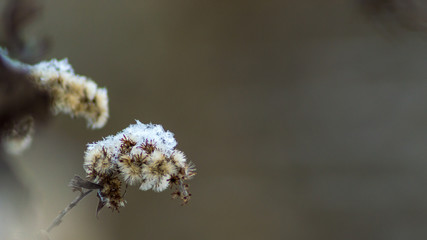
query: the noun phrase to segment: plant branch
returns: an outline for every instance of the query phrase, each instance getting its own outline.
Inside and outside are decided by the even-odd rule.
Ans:
[[[84,192],[83,190],[77,198],[76,198],[62,211],[60,213],[53,221],[52,223],[46,231],[49,233],[53,228],[57,226],[62,222],[62,218],[75,206],[79,203],[78,202],[88,195],[90,193],[94,190],[91,189]]]

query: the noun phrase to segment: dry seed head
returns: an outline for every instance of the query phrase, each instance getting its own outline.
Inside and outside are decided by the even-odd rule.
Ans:
[[[174,185],[177,193],[179,193],[184,203],[188,201],[189,194],[187,188],[183,181],[188,179],[193,175],[193,171],[186,159],[185,155],[180,151],[175,149],[176,141],[173,137],[173,133],[164,130],[161,125],[147,124],[143,124],[139,121],[123,130],[115,135],[109,136],[100,141],[88,145],[85,155],[84,168],[89,179],[95,183],[104,187],[98,193],[101,202],[101,206],[107,206],[118,211],[118,207],[123,205],[124,201],[119,193],[120,187],[124,182],[130,185],[135,185],[140,184],[140,190],[146,190],[151,189],[158,192],[165,190],[169,186]]]
[[[187,161],[186,158],[185,154],[181,151],[177,150],[175,150],[172,155],[171,157],[172,161],[174,161],[177,166],[183,167],[185,166]]]
[[[156,181],[154,183],[152,187],[153,190],[157,192],[159,192],[163,191],[168,188],[169,183],[168,179],[169,181],[170,176],[164,177],[162,177]]]
[[[136,158],[140,158],[141,161],[146,161],[148,156],[148,155],[145,151],[138,147],[133,147],[130,151],[129,155],[130,155]]]
[[[177,167],[174,162],[167,158],[164,154],[157,150],[155,150],[148,158],[148,162],[146,167],[148,172],[153,175],[161,177],[162,176],[172,175],[177,173]]]
[[[119,207],[123,207],[125,203],[124,199],[122,198],[121,191],[121,181],[117,175],[113,176],[107,176],[103,178],[102,179],[99,183],[102,187],[103,188],[98,191],[98,195],[105,205],[106,206],[115,210],[118,210]]]
[[[95,128],[100,128],[104,126],[109,116],[108,99],[106,88],[98,88],[97,84],[87,77],[75,74],[73,69],[66,59],[59,61],[55,59],[41,62],[35,65],[28,65],[8,57],[6,51],[0,48],[0,56],[3,63],[7,65],[10,69],[17,72],[21,72],[38,88],[42,90],[49,96],[50,102],[50,109],[53,114],[63,113],[78,117],[82,117],[86,119],[88,126]],[[17,137],[13,135],[0,136],[6,140],[2,142],[6,151],[13,154],[19,153],[30,145],[32,137],[33,129],[32,128],[27,131],[28,134]],[[26,116],[24,118],[11,124],[17,125],[26,120]]]
[[[122,142],[122,143],[120,147],[121,152],[122,154],[129,153],[136,144],[136,142],[135,142],[131,139],[130,139],[125,136],[124,135],[122,139],[119,140]]]
[[[119,169],[123,175],[124,180],[129,184],[132,185],[139,183],[142,181],[142,167],[141,169],[142,162],[140,158],[138,157],[134,157],[127,155],[121,155],[118,162]]]
[[[141,190],[147,190],[152,189],[157,192],[165,190],[168,187],[170,176],[177,173],[177,166],[173,162],[166,158],[164,154],[157,150],[156,150],[148,157],[147,164],[143,168],[143,182],[140,187]]]
[[[108,154],[107,150],[105,148],[99,147],[101,148],[95,148],[91,150],[93,151],[86,151],[84,164],[84,168],[87,173],[89,178],[93,179],[99,175],[111,173],[115,171],[115,167],[111,162],[111,158]]]
[[[195,164],[192,162],[188,162],[183,169],[184,169],[184,176],[186,180],[188,179],[192,179],[196,174],[196,169],[197,171]]]
[[[152,141],[146,140],[146,141],[142,143],[139,147],[141,149],[145,151],[146,153],[147,154],[151,154],[155,149],[155,147]]]
[[[107,89],[103,88],[98,88],[96,83],[87,77],[75,74],[73,69],[66,59],[60,61],[53,59],[54,60],[41,62],[33,66],[28,66],[31,76],[39,87],[48,91],[52,98],[52,110],[55,114],[60,113],[65,113],[72,116],[83,117],[87,120],[89,126],[93,128],[100,128],[104,126],[109,116]]]

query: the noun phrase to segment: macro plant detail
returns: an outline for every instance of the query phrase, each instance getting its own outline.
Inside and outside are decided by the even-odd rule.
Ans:
[[[175,189],[173,196],[181,199],[184,204],[188,202],[191,195],[188,191],[188,185],[184,182],[190,179],[196,174],[194,164],[188,162],[184,153],[174,148],[177,143],[170,131],[165,131],[161,125],[149,124],[143,124],[137,120],[136,124],[133,124],[115,135],[109,136],[102,140],[94,143],[88,144],[84,159],[84,168],[88,180],[100,186],[97,193],[99,200],[98,211],[104,206],[118,211],[119,207],[123,207],[125,204],[121,190],[124,182],[126,185],[139,185],[139,189],[144,191],[152,189],[157,192],[161,192],[170,186]]]
[[[0,51],[0,58],[6,67],[12,71],[22,72],[27,80],[37,89],[41,92],[45,92],[49,97],[49,104],[50,112],[54,115],[61,113],[67,114],[73,117],[82,117],[86,119],[88,127],[95,129],[103,127],[106,123],[109,116],[108,97],[106,88],[99,88],[96,83],[87,77],[76,74],[66,58],[60,61],[55,59],[48,61],[44,61],[34,65],[28,65],[12,59],[8,57],[5,51]],[[4,147],[7,152],[14,154],[20,153],[30,145],[34,131],[33,115],[26,115],[10,123],[4,134]]]
[[[165,131],[161,125],[151,124],[144,124],[136,120],[136,124],[132,124],[115,135],[108,136],[102,140],[88,144],[85,154],[83,167],[86,173],[86,179],[76,176],[70,181],[70,187],[75,191],[79,191],[80,195],[65,208],[53,221],[46,231],[49,232],[61,223],[64,216],[81,200],[96,189],[98,198],[97,215],[104,206],[118,212],[120,207],[124,207],[126,202],[124,198],[123,185],[139,185],[139,189],[143,191],[152,189],[157,192],[161,192],[169,187],[173,189],[172,197],[181,199],[183,205],[189,202],[191,195],[188,190],[189,185],[185,181],[192,179],[196,172],[195,165],[187,160],[183,152],[175,148],[177,143],[170,131]]]
[[[43,122],[48,115],[66,114],[72,117],[85,118],[88,128],[97,129],[104,127],[109,117],[109,101],[106,87],[102,88],[89,78],[75,73],[73,67],[69,64],[67,59],[59,60],[42,61],[32,65],[20,61],[24,59],[33,59],[44,50],[36,51],[26,47],[19,30],[23,27],[15,17],[20,13],[27,17],[27,10],[34,10],[32,5],[25,5],[30,2],[18,2],[11,3],[9,28],[13,30],[8,32],[7,39],[3,44],[11,51],[10,56],[6,49],[0,48],[0,153],[3,151],[13,155],[21,153],[31,144],[37,123]],[[49,239],[48,233],[62,222],[63,217],[83,199],[95,190],[98,200],[97,215],[104,206],[118,212],[120,207],[124,207],[126,202],[124,198],[127,187],[137,185],[141,191],[152,190],[160,192],[168,188],[173,189],[172,197],[181,200],[183,205],[189,202],[191,196],[186,181],[191,179],[196,173],[195,165],[188,161],[184,153],[176,148],[177,143],[170,131],[165,131],[161,125],[151,124],[144,124],[138,121],[115,135],[109,136],[99,141],[88,144],[84,156],[83,167],[86,174],[85,179],[76,175],[69,184],[73,191],[80,191],[79,195],[61,211],[46,230],[42,230],[43,239]],[[14,233],[7,226],[0,227],[0,238]],[[14,60],[11,56],[19,58]]]
[[[66,58],[60,61],[54,59],[50,61],[44,61],[29,67],[30,76],[39,87],[50,93],[52,100],[51,105],[52,113],[56,114],[61,113],[67,114],[73,117],[82,117],[86,119],[88,126],[94,129],[103,127],[106,123],[109,116],[107,90],[104,88],[99,88],[96,83],[87,77],[76,74]]]
[[[12,195],[17,188],[26,194],[27,190],[13,170],[12,155],[20,154],[31,145],[37,126],[46,123],[50,116],[65,114],[75,118],[82,118],[86,120],[88,128],[99,129],[105,126],[109,117],[109,101],[107,89],[99,86],[90,78],[76,73],[67,59],[59,60],[40,61],[49,46],[48,40],[33,42],[31,46],[23,33],[24,26],[39,12],[38,4],[29,0],[10,0],[1,16],[3,20],[0,24],[5,33],[0,38],[0,163],[3,179],[14,179],[10,181],[1,181],[0,207],[2,217],[9,220],[0,225],[0,239],[32,239],[33,230],[13,218],[27,215],[23,212],[18,212],[29,203],[17,204],[14,199],[28,199],[28,196]],[[168,188],[172,189],[172,198],[180,199],[184,206],[190,199],[187,182],[197,173],[194,164],[188,161],[184,153],[176,148],[177,143],[172,132],[164,130],[160,124],[144,124],[137,121],[115,135],[108,136],[97,142],[89,143],[83,156],[83,166],[85,177],[74,176],[69,185],[73,190],[81,193],[59,213],[48,227],[40,232],[42,239],[49,239],[49,232],[60,224],[67,213],[89,194],[95,192],[99,199],[96,214],[105,207],[117,211],[127,203],[124,197],[128,186],[138,186],[141,191],[151,190],[161,192]],[[19,230],[27,230],[29,235],[15,237],[16,232],[13,226],[19,226]],[[27,226],[32,226],[35,222],[31,221]]]

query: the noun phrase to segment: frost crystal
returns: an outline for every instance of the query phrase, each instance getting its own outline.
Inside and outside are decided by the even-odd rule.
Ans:
[[[174,147],[178,144],[170,131],[165,131],[161,125],[150,124],[146,124],[136,121],[136,123],[123,130],[115,135],[109,136],[102,140],[94,143],[88,144],[85,156],[84,167],[88,179],[103,187],[98,191],[101,206],[106,206],[116,210],[125,203],[121,193],[122,180],[131,185],[140,184],[140,190],[148,190],[152,189],[158,192],[165,190],[168,186],[174,186],[176,190],[173,195],[180,198],[186,203],[189,199],[190,195],[187,190],[188,185],[183,182],[195,175],[195,169],[193,165],[187,162],[185,155]]]

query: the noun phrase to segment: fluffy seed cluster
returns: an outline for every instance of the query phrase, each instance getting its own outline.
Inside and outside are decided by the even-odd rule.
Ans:
[[[107,137],[100,141],[88,145],[85,153],[84,166],[88,179],[93,182],[102,186],[98,191],[101,206],[106,206],[115,210],[125,204],[121,190],[123,182],[130,185],[139,185],[140,190],[153,190],[159,192],[165,190],[169,186],[174,189],[173,197],[182,199],[183,203],[187,203],[191,195],[188,191],[188,186],[185,181],[192,178],[195,174],[195,168],[193,164],[188,162],[184,153],[174,148],[177,143],[171,132],[165,131],[161,125],[150,124],[146,124],[136,121],[136,123],[123,130],[115,135]]]
[[[50,109],[53,114],[63,113],[71,115],[73,117],[81,117],[85,118],[89,127],[94,128],[102,128],[106,123],[109,116],[108,99],[107,90],[104,88],[99,88],[96,83],[86,77],[75,74],[73,69],[66,59],[59,61],[55,59],[41,62],[35,65],[28,65],[12,59],[7,56],[7,52],[0,48],[0,53],[1,59],[10,71],[22,72],[36,87],[46,92],[50,99]],[[32,116],[26,116],[14,122],[8,123],[10,131],[7,131],[2,137],[2,146],[8,153],[15,154],[19,154],[31,144],[33,132],[33,122],[27,119],[33,119]]]
[[[54,60],[41,62],[33,66],[30,66],[30,74],[36,83],[38,85],[49,92],[52,98],[52,109],[54,113],[64,113],[72,116],[83,117],[87,120],[89,126],[93,128],[100,128],[104,126],[109,116],[107,89],[103,88],[98,88],[96,83],[86,77],[75,74],[73,69],[66,59],[60,61],[53,59]]]

